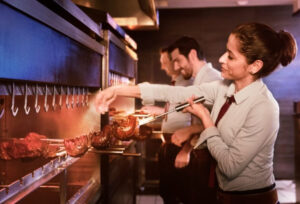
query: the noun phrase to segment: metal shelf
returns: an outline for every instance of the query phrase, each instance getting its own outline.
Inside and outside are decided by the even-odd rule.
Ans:
[[[1,189],[0,190],[0,203],[8,202],[9,203],[15,203],[17,202],[43,184],[47,182],[62,172],[66,170],[66,168],[76,162],[79,158],[70,157],[70,156],[66,155],[59,157],[52,160],[46,164],[21,178],[10,184]]]

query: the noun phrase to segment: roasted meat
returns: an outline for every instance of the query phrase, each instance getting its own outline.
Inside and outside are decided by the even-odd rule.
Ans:
[[[70,156],[74,157],[78,157],[82,155],[88,150],[89,146],[88,136],[87,135],[83,135],[81,136],[77,136],[79,137],[69,139],[65,139],[64,142],[65,149]]]
[[[9,147],[10,143],[7,141],[3,141],[5,142],[1,142],[0,145],[0,159],[7,160],[9,160],[13,158],[8,154],[7,150]]]
[[[24,157],[37,157],[42,156],[44,152],[48,145],[47,142],[40,140],[42,139],[46,139],[47,137],[43,135],[38,134],[33,132],[31,132],[24,138],[25,142],[27,145],[29,151],[25,150],[27,151],[27,155]]]
[[[136,117],[130,115],[126,118],[121,120],[115,121],[114,122],[112,126],[114,136],[119,139],[122,140],[127,140],[131,139],[135,132],[138,125],[138,122]]]
[[[6,141],[0,143],[0,158],[6,160],[24,158],[30,158],[43,156],[47,155],[47,152],[49,148],[50,148],[48,143],[44,141],[40,140],[46,138],[46,136],[31,132],[24,138],[14,138],[10,140]],[[55,151],[53,148],[51,152]]]
[[[59,146],[57,145],[53,145],[49,144],[45,146],[47,147],[44,148],[43,155],[44,158],[51,158],[56,157],[56,155],[59,151]]]
[[[144,125],[140,126],[137,126],[133,136],[133,139],[138,140],[144,140],[150,137],[152,133],[152,128],[148,126]]]
[[[98,149],[103,148],[105,148],[109,146],[111,142],[111,136],[112,132],[111,127],[110,125],[105,125],[107,126],[104,126],[103,130],[99,132],[96,132],[90,133],[91,141],[91,145],[96,148]]]

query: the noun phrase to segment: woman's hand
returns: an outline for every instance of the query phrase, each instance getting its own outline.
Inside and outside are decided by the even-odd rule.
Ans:
[[[182,149],[177,155],[175,161],[175,163],[174,164],[176,168],[182,168],[188,165],[190,161],[190,152],[187,152]]]
[[[189,112],[193,114],[201,119],[204,127],[205,129],[209,127],[214,126],[214,124],[210,116],[210,113],[206,107],[202,104],[200,103],[196,103],[196,105],[193,101],[195,98],[195,96],[193,96],[188,99],[188,103],[191,105],[187,107],[182,111],[185,112]]]
[[[94,102],[94,106],[95,104],[96,109],[99,113],[103,114],[109,110],[109,105],[116,99],[117,95],[115,91],[115,87],[110,87],[102,91],[101,90],[97,92]]]
[[[115,100],[117,96],[121,96],[130,97],[140,98],[140,96],[141,96],[139,87],[136,85],[121,85],[117,86],[114,86],[98,92],[95,98],[94,104],[96,109],[99,113],[103,114],[108,111],[109,107],[110,104]]]

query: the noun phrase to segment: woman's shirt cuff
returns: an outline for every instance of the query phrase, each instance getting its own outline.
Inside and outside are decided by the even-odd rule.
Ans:
[[[199,138],[196,143],[194,147],[194,149],[197,149],[199,147],[209,139],[209,138],[220,135],[219,130],[218,131],[217,127],[213,126],[208,128],[207,128],[201,133]]]

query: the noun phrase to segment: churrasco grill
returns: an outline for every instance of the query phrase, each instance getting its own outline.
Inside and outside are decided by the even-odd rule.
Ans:
[[[126,199],[130,202],[135,203],[135,158],[140,155],[135,152],[134,142],[129,141],[111,149],[97,150],[90,149],[87,153],[80,157],[69,157],[64,150],[62,140],[86,134],[96,131],[100,131],[102,126],[109,123],[110,119],[108,115],[102,117],[94,111],[92,103],[94,95],[98,89],[120,83],[135,83],[137,58],[135,53],[136,45],[128,42],[128,36],[110,27],[107,19],[102,22],[96,22],[92,20],[74,4],[68,0],[37,1],[31,0],[20,1],[16,0],[5,0],[0,2],[0,118],[0,141],[7,141],[13,138],[23,138],[30,132],[35,132],[47,136],[47,142],[51,145],[57,145],[62,149],[52,158],[29,158],[6,160],[0,160],[0,203],[75,203],[117,203],[119,199]],[[134,111],[134,100],[119,98],[114,106],[120,109],[125,109],[129,112]],[[130,192],[124,192],[115,186],[127,186]],[[126,166],[128,170],[120,173],[122,166]]]

